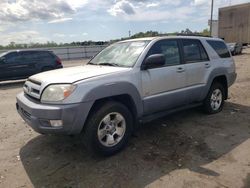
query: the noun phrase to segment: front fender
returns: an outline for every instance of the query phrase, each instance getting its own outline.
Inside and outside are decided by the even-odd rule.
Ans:
[[[115,96],[127,94],[128,95],[131,97],[135,105],[137,111],[137,115],[140,117],[142,116],[143,112],[143,105],[141,97],[136,87],[132,84],[128,82],[114,82],[116,83],[103,84],[105,85],[98,86],[94,88],[87,92],[85,96],[82,98],[82,102],[87,101],[94,101],[105,98]]]

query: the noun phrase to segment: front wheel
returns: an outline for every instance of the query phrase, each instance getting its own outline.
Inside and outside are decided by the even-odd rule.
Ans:
[[[219,83],[214,83],[211,87],[207,96],[205,100],[204,101],[204,109],[206,113],[210,114],[214,114],[219,112],[223,109],[225,97],[225,89],[223,85]]]
[[[108,155],[112,155],[118,152],[126,146],[132,131],[133,119],[131,114],[127,107],[120,103],[112,101],[105,103],[91,113],[83,132],[83,138],[84,144],[91,153],[108,156]]]

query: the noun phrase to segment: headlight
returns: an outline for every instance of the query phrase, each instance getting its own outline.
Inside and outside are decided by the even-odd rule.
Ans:
[[[51,85],[46,88],[43,92],[41,99],[42,102],[57,102],[61,101],[65,99],[75,90],[76,86],[69,84],[64,84],[60,85]]]

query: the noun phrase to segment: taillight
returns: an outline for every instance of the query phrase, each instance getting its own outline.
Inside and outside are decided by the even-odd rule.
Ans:
[[[56,62],[57,65],[61,65],[62,64],[61,59],[57,57]]]

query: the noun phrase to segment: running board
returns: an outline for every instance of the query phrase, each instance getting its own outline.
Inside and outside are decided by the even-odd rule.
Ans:
[[[158,119],[171,114],[175,113],[179,111],[182,111],[188,109],[197,107],[202,105],[202,103],[194,103],[196,104],[188,105],[187,105],[183,107],[176,108],[172,110],[163,111],[155,113],[150,115],[144,116],[138,121],[141,123],[146,123],[152,121],[156,119]]]

